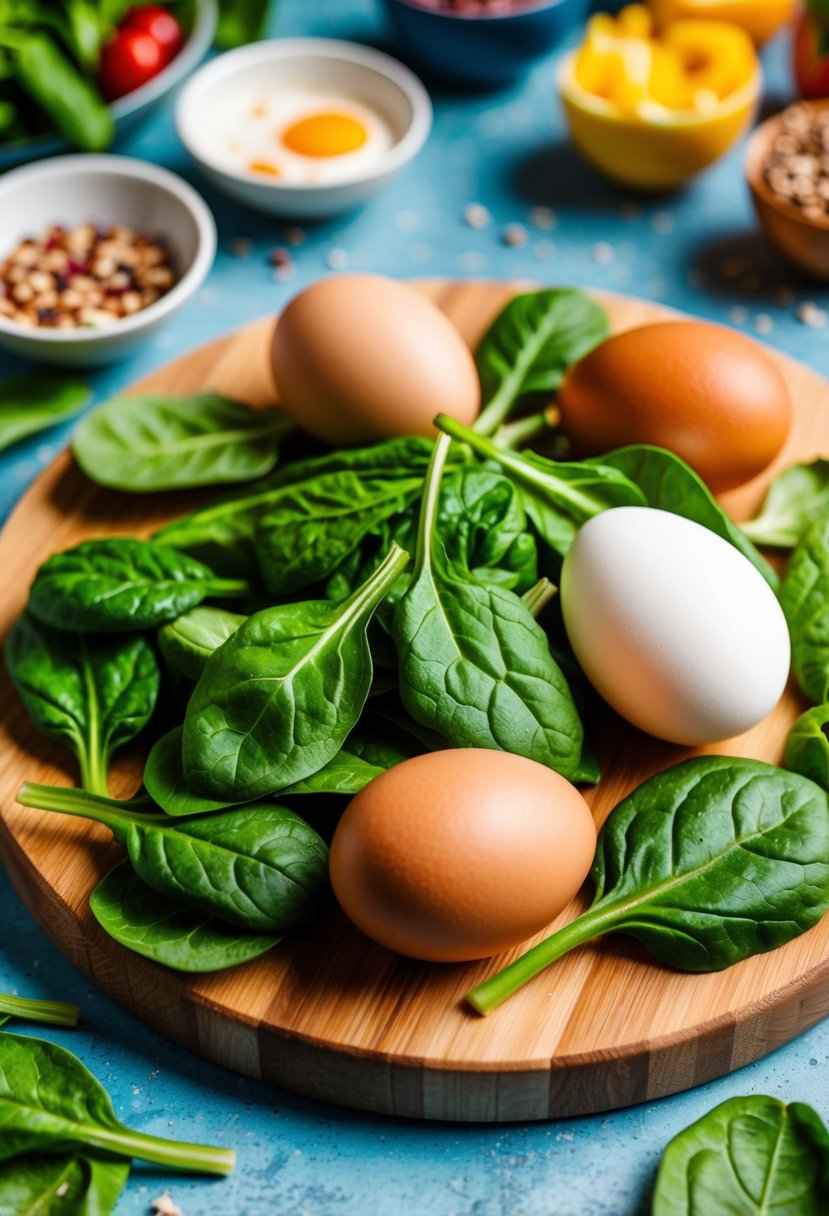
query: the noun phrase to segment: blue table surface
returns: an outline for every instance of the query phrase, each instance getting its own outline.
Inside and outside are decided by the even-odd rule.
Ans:
[[[283,306],[294,292],[337,265],[399,277],[526,279],[617,290],[659,301],[752,333],[825,373],[829,370],[829,331],[805,326],[796,315],[805,300],[829,308],[828,291],[797,276],[768,249],[757,232],[742,175],[740,147],[677,196],[655,200],[634,199],[595,176],[571,151],[554,91],[554,56],[507,93],[468,95],[433,90],[436,123],[428,145],[407,173],[358,214],[305,229],[303,244],[292,246],[292,276],[275,278],[267,254],[286,242],[285,229],[236,207],[200,183],[175,137],[169,103],[118,150],[166,165],[202,188],[218,222],[220,249],[213,271],[193,302],[145,350],[92,378],[99,399],[205,340]],[[387,1119],[313,1102],[246,1080],[195,1057],[150,1031],[92,987],[58,952],[23,909],[4,875],[0,875],[0,991],[70,1000],[83,1006],[82,1028],[48,1035],[76,1053],[107,1087],[122,1120],[151,1133],[230,1146],[238,1151],[238,1169],[223,1182],[171,1177],[137,1166],[116,1209],[122,1216],[148,1212],[153,1198],[168,1189],[185,1215],[365,1216],[428,1213],[432,1216],[635,1216],[646,1200],[663,1147],[675,1133],[729,1096],[759,1092],[809,1102],[828,1117],[829,1024],[819,1025],[762,1061],[692,1092],[607,1115],[522,1126],[439,1125]],[[362,0],[278,0],[271,32],[278,36],[319,35],[387,45],[380,4]],[[6,515],[24,488],[67,442],[69,427],[17,446],[0,459],[0,515]],[[791,98],[786,35],[765,52],[767,110],[775,110]],[[484,203],[493,221],[481,230],[464,225],[463,208],[470,202]],[[504,228],[512,223],[524,224],[529,239],[520,247],[504,244]],[[21,366],[3,358],[0,374]]]

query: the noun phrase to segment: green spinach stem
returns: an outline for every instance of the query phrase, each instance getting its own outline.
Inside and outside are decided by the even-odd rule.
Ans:
[[[466,1000],[476,1012],[486,1016],[531,979],[564,954],[612,928],[618,919],[618,912],[614,909],[591,909],[538,944],[505,968],[466,994]]]
[[[76,1027],[80,1012],[79,1006],[62,1002],[30,999],[0,993],[0,1014],[36,1022],[59,1026]]]
[[[250,594],[250,584],[244,579],[212,579],[208,585],[207,596],[214,598],[242,598]]]
[[[140,799],[121,801],[98,795],[84,789],[25,782],[18,791],[17,800],[21,805],[42,810],[79,816],[99,822],[110,828],[119,839],[126,825],[140,813],[142,823],[169,823],[168,816],[162,813],[154,814],[145,813],[144,808],[153,806],[150,800]]]
[[[543,577],[532,587],[527,590],[522,596],[522,600],[534,618],[538,618],[543,610],[557,594],[558,588],[548,578]]]
[[[437,438],[425,477],[418,527],[416,559],[413,582],[415,582],[429,562],[431,554],[431,540],[434,530],[434,523],[439,504],[441,479],[452,440],[449,434],[444,433]]]

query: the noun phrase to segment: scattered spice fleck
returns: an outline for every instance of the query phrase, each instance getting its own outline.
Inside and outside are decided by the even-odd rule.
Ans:
[[[771,333],[774,328],[774,319],[770,314],[764,313],[758,313],[754,319],[754,328],[757,333],[761,335],[766,335]]]
[[[542,261],[549,261],[555,256],[556,248],[555,243],[550,240],[539,240],[534,247],[534,255],[537,260]]]
[[[397,213],[394,219],[395,228],[399,231],[405,233],[410,233],[416,231],[420,225],[419,218],[415,212],[410,210],[405,210]]]
[[[55,1191],[56,1197],[62,1198],[68,1193],[70,1184],[68,1180],[65,1180],[59,1184]]]
[[[429,262],[432,257],[432,249],[428,244],[422,243],[418,243],[412,247],[411,253],[411,257],[413,261],[419,264],[423,264]]]
[[[170,1192],[168,1191],[157,1197],[151,1202],[151,1211],[157,1216],[182,1216],[182,1211],[172,1199]]]
[[[486,227],[490,224],[492,218],[490,213],[486,207],[479,203],[470,203],[464,209],[462,217],[465,224],[469,227],[476,229],[482,229]]]
[[[591,249],[591,256],[594,262],[600,265],[607,265],[614,261],[614,251],[611,245],[606,242],[596,242]]]
[[[655,212],[651,219],[651,226],[654,231],[661,234],[666,234],[672,232],[675,227],[675,221],[673,217],[669,212],[663,211]]]
[[[326,256],[326,263],[329,268],[333,270],[339,270],[343,269],[348,265],[349,257],[348,253],[344,248],[337,247],[331,249]]]
[[[481,270],[486,264],[486,258],[484,254],[479,251],[472,250],[466,252],[461,255],[459,261],[463,270],[469,272],[475,272]]]
[[[641,209],[639,205],[631,201],[621,203],[620,209],[620,213],[623,218],[630,221],[638,220],[641,213]]]
[[[810,328],[824,328],[827,323],[827,315],[826,311],[810,301],[806,301],[799,306],[796,313],[798,321]]]
[[[251,241],[247,238],[240,237],[233,240],[231,244],[231,252],[233,257],[241,259],[245,259],[251,256],[253,246]]]
[[[545,206],[540,206],[532,209],[530,213],[530,221],[533,226],[542,230],[551,230],[556,227],[558,220],[556,213],[550,208]]]
[[[284,229],[281,236],[287,245],[296,247],[304,244],[306,237],[305,230],[297,226],[292,226]]]
[[[733,325],[745,325],[748,319],[748,310],[742,306],[734,306],[729,311],[729,318]]]
[[[526,244],[528,237],[527,229],[521,223],[511,223],[504,228],[502,234],[502,240],[505,245],[509,247],[520,247]]]

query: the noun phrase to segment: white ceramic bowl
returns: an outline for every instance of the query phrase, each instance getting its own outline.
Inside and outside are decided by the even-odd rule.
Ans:
[[[296,218],[316,218],[338,214],[359,205],[393,179],[421,149],[431,129],[432,107],[424,86],[408,68],[386,54],[353,43],[313,38],[261,41],[224,54],[197,71],[179,95],[175,117],[179,137],[204,174],[217,188],[244,205],[271,215]],[[235,169],[218,153],[216,133],[227,110],[244,87],[245,93],[258,86],[273,86],[280,78],[355,100],[378,112],[391,128],[394,144],[369,166],[355,169],[354,176],[333,183],[305,185],[268,177],[242,167]]]
[[[185,78],[201,61],[211,46],[218,22],[218,0],[199,0],[195,21],[185,44],[169,65],[145,84],[114,102],[111,107],[116,126],[116,141],[146,117],[151,109]],[[17,144],[0,147],[0,169],[70,150],[69,142],[57,135],[44,134]]]
[[[145,234],[158,236],[168,251],[177,280],[171,290],[150,306],[107,327],[69,330],[25,328],[0,315],[0,347],[41,362],[69,365],[94,365],[115,361],[143,342],[194,294],[211,268],[216,250],[216,228],[211,212],[195,190],[175,174],[144,162],[113,155],[68,155],[14,169],[0,178],[0,262],[28,235],[34,235],[57,223],[70,227],[89,222],[103,224],[123,223]]]

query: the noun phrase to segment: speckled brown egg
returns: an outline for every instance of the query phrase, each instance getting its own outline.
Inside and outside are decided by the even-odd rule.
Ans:
[[[349,274],[322,279],[293,298],[277,322],[272,341],[273,368],[281,405],[301,426],[333,446],[367,443],[400,435],[434,435],[433,419],[440,411],[471,425],[480,409],[480,386],[472,354],[456,329],[436,305],[407,284],[378,276]]]
[[[489,956],[510,948],[543,929],[572,899],[588,874],[596,846],[596,831],[589,807],[578,790],[559,774],[532,760],[508,753],[478,749],[452,749],[419,756],[401,763],[374,779],[350,801],[335,832],[329,857],[333,891],[347,915],[368,937],[399,953],[430,961],[453,962]]]

